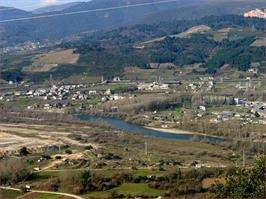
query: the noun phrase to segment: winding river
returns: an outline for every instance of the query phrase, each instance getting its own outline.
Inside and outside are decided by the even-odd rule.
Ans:
[[[220,137],[204,135],[200,134],[190,134],[184,133],[181,131],[178,133],[167,132],[167,130],[162,131],[146,128],[142,126],[135,124],[130,123],[125,121],[121,119],[112,118],[108,117],[95,116],[84,114],[77,114],[79,115],[75,115],[81,120],[86,121],[98,122],[102,122],[110,126],[115,128],[129,133],[142,134],[142,135],[154,137],[167,139],[185,141],[203,141],[203,140],[214,143],[224,141],[224,138]]]

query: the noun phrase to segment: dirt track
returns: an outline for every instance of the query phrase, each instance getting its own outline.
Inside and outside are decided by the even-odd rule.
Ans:
[[[66,196],[77,199],[85,199],[81,197],[73,194],[58,192],[43,191],[37,190],[31,190],[30,193],[37,193],[52,194]],[[0,187],[0,189],[7,190],[21,191],[20,189],[9,187]]]

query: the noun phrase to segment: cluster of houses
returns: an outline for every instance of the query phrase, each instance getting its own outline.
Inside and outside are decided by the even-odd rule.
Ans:
[[[252,123],[266,124],[266,104],[262,102],[249,102],[249,101],[237,98],[234,99],[236,106],[242,106],[248,108],[250,111],[251,112],[239,113],[232,111],[213,112],[212,114],[216,116],[215,118],[210,119],[210,122],[215,123],[221,122],[229,120],[233,118],[238,118],[243,124]],[[203,110],[206,111],[206,108]]]
[[[27,42],[13,46],[10,46],[3,48],[0,49],[0,54],[5,54],[13,52],[19,52],[32,51],[34,50],[43,48],[48,47],[52,45],[54,45],[55,44],[51,42],[51,43],[47,41],[48,42]]]
[[[154,82],[152,83],[140,83],[138,86],[138,90],[143,91],[147,91],[162,90],[168,90],[169,88],[169,84],[163,83]]]
[[[124,99],[124,97],[118,94],[108,94],[110,95],[103,96],[101,99],[102,102],[110,101],[114,101],[122,99]]]
[[[172,87],[176,87],[182,84],[181,83],[181,82],[177,80],[169,81],[162,81],[159,79],[158,81],[150,83],[143,83],[143,82],[138,84],[138,90],[141,91],[150,91],[165,90],[169,90],[171,86]]]
[[[266,19],[266,9],[264,8],[260,9],[257,9],[251,10],[247,12],[244,13],[244,17],[249,18],[255,18],[253,17],[258,18]]]
[[[1,99],[14,96],[21,97],[19,96],[38,97],[43,97],[44,100],[54,99],[55,101],[56,99],[61,100],[66,99],[72,94],[73,90],[79,89],[81,88],[85,88],[85,86],[81,84],[82,85],[66,85],[58,87],[54,85],[53,86],[49,88],[45,88],[31,89],[23,91],[14,91],[16,92],[9,91],[5,92],[0,96],[2,97]],[[83,94],[79,91],[77,91],[74,95],[77,97],[75,98],[81,98],[79,97]]]
[[[47,110],[54,108],[60,109],[64,108],[70,105],[70,101],[84,101],[89,99],[93,96],[98,96],[101,100],[103,102],[123,99],[124,97],[118,93],[113,94],[110,88],[105,91],[101,91],[91,90],[87,89],[85,85],[81,84],[76,85],[66,85],[58,86],[54,85],[48,88],[27,89],[22,91],[9,91],[5,92],[0,95],[0,100],[7,101],[11,101],[18,98],[23,97],[34,98],[38,99],[43,100],[44,103],[38,104],[34,104],[26,108],[30,109],[41,108]]]
[[[203,88],[207,91],[209,91],[213,88],[214,84],[213,80],[215,79],[212,77],[200,77],[200,81],[193,82],[189,83],[188,87],[186,88],[188,88],[194,92],[195,92],[200,89]]]
[[[20,97],[24,97],[41,99],[44,101],[54,101],[51,103],[45,103],[43,106],[44,109],[49,109],[53,107],[60,108],[65,107],[69,104],[68,101],[71,100],[84,100],[88,99],[88,96],[81,90],[86,87],[85,86],[85,85],[80,84],[78,85],[66,85],[58,86],[54,85],[49,88],[42,88],[32,89],[20,91],[9,91],[5,92],[0,96],[0,100],[9,101]],[[35,108],[34,105],[30,105],[32,106],[28,106],[28,109],[32,109]]]

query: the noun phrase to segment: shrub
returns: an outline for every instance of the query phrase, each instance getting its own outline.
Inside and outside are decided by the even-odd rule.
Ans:
[[[191,168],[193,169],[191,169],[186,173],[185,178],[188,179],[201,179],[201,174],[199,169]]]
[[[59,160],[62,159],[62,156],[57,155],[56,157],[55,155],[55,159]]]
[[[66,152],[64,153],[71,154],[72,154],[72,150],[68,149],[64,151]]]
[[[50,155],[44,154],[41,156],[44,160],[45,159],[49,160],[52,159]]]
[[[177,170],[169,174],[168,174],[167,178],[169,182],[171,182],[179,180],[182,178],[181,171],[179,168]]]
[[[11,184],[21,182],[28,179],[33,176],[32,175],[31,172],[28,170],[26,162],[21,160],[15,159],[6,159],[0,161],[0,184]]]
[[[205,190],[202,187],[201,181],[198,181],[194,179],[190,179],[192,180],[185,180],[181,181],[178,183],[176,185],[172,191],[172,193],[174,193],[178,195],[184,195],[198,193],[202,192]]]
[[[69,172],[61,176],[60,179],[62,186],[66,188],[72,192],[72,193],[79,194],[83,193],[89,190],[93,190],[94,188],[93,184],[92,183],[92,176],[90,171],[86,170],[85,171],[75,172]]]
[[[89,145],[87,146],[85,146],[85,150],[92,150],[93,148],[93,146]]]

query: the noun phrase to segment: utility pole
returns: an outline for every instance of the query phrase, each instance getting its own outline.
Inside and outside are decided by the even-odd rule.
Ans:
[[[245,148],[243,146],[242,155],[242,160],[243,162],[242,161],[243,167],[244,169],[245,165]]]
[[[157,66],[157,71],[156,82],[159,83],[161,82],[159,82],[160,80],[159,81],[160,75],[160,63],[158,63]]]
[[[246,139],[246,132],[244,132],[242,136],[242,165],[244,169],[245,167],[245,161],[246,163],[245,158],[245,153]]]
[[[145,154],[147,157],[148,153],[148,144],[146,140],[145,142]]]
[[[51,73],[50,76],[50,86],[53,86],[53,77]]]
[[[253,23],[252,28],[252,32],[255,32],[256,30],[255,26],[254,25]]]

